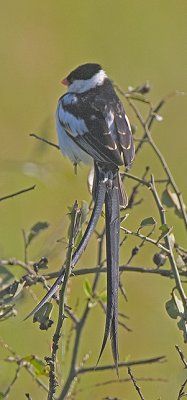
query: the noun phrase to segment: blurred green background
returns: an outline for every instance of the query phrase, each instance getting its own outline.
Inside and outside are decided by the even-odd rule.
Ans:
[[[76,177],[69,161],[63,158],[60,152],[28,136],[32,131],[57,143],[55,127],[55,110],[57,102],[64,89],[60,84],[60,80],[79,64],[92,61],[101,63],[109,76],[125,90],[131,85],[135,87],[149,79],[152,89],[149,97],[153,103],[174,90],[187,91],[186,67],[187,63],[187,1],[148,1],[106,0],[50,1],[32,0],[32,2],[19,0],[1,2],[0,23],[0,57],[1,61],[0,104],[1,143],[0,148],[0,197],[36,183],[35,190],[19,197],[2,202],[0,210],[0,258],[18,257],[23,260],[23,248],[22,229],[28,230],[36,221],[48,221],[51,227],[31,245],[30,260],[36,260],[43,255],[48,257],[51,271],[57,269],[64,258],[65,245],[63,240],[57,243],[57,239],[65,237],[67,230],[67,206],[73,204],[74,200],[91,200],[86,183],[88,168],[81,166]],[[176,321],[169,319],[165,312],[165,303],[168,299],[174,283],[159,277],[126,273],[123,281],[128,295],[128,304],[120,299],[120,310],[131,317],[127,324],[133,331],[129,333],[120,329],[120,360],[166,355],[168,363],[132,369],[136,377],[161,378],[167,382],[140,382],[145,399],[176,399],[181,384],[186,377],[174,345],[179,344],[186,350],[176,326]],[[162,111],[163,122],[154,124],[153,132],[156,142],[162,151],[185,198],[187,194],[186,175],[186,160],[187,138],[185,131],[187,126],[186,97],[178,96],[169,101]],[[22,319],[31,309],[35,303],[26,290],[24,301],[19,301],[17,317],[1,324],[1,337],[21,355],[37,354],[40,358],[50,354],[50,345],[53,328],[47,332],[42,332],[29,320],[23,324]],[[95,383],[116,379],[115,372],[95,373],[83,376],[78,387],[85,390],[77,394],[75,399],[101,399],[108,396],[132,400],[138,398],[131,383],[115,383],[101,387],[92,387]],[[95,364],[99,353],[104,327],[104,316],[96,307],[92,313],[81,344],[80,361],[87,352],[91,351],[90,364]],[[34,399],[46,399],[45,395],[23,370],[21,376],[10,395],[10,399],[23,399],[27,391]],[[145,203],[130,214],[126,224],[128,229],[135,229],[142,218],[152,215],[159,220],[150,194],[144,188]],[[164,177],[151,150],[146,147],[139,155],[132,170],[134,174],[142,174],[145,166],[150,164],[156,177]],[[81,306],[85,305],[85,295],[82,288],[83,279],[79,278],[72,281],[69,303],[73,308],[79,297]],[[185,246],[184,229],[181,221],[176,221],[172,210],[167,213],[170,224],[175,226],[175,235],[178,242]],[[15,367],[1,363],[1,391],[5,390],[13,375]],[[147,245],[147,249],[134,261],[134,265],[153,266],[152,257],[154,250]],[[97,260],[92,248],[96,245],[93,239],[80,264],[93,266]],[[121,263],[128,261],[133,241],[128,239],[121,253]],[[109,344],[99,364],[112,362]],[[126,109],[132,123],[138,125],[135,116],[125,103]],[[65,358],[63,374],[67,374],[69,357]],[[33,288],[40,299],[44,291]],[[120,378],[126,378],[126,370],[120,370]],[[17,267],[14,271],[19,278],[22,271]],[[128,180],[126,187],[129,192],[132,185]],[[101,283],[101,289],[105,288],[105,279]],[[8,354],[2,351],[1,359]]]

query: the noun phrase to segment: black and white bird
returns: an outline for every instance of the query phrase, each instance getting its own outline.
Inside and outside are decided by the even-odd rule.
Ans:
[[[107,305],[105,329],[103,342],[99,358],[103,351],[110,334],[114,361],[117,370],[118,367],[118,339],[117,335],[118,317],[118,293],[119,275],[118,271],[119,257],[120,206],[126,207],[128,202],[126,193],[123,189],[119,171],[119,167],[124,165],[130,167],[134,158],[134,148],[130,124],[124,110],[123,106],[114,89],[111,81],[107,76],[105,72],[99,64],[91,63],[87,63],[78,67],[74,70],[61,82],[67,86],[67,93],[62,96],[59,100],[56,113],[56,119],[59,144],[62,153],[69,158],[75,165],[81,162],[88,163],[94,161],[94,172],[93,197],[96,207],[94,211],[90,225],[95,226],[104,201],[105,205],[106,227],[107,282]],[[33,311],[35,312],[53,295],[63,278],[61,274],[45,297],[37,307]],[[93,229],[89,230],[89,225],[85,235],[88,238],[79,247],[75,253],[72,261],[74,266],[77,261],[84,248]],[[99,199],[101,186],[105,188]],[[96,206],[100,200],[99,208]]]

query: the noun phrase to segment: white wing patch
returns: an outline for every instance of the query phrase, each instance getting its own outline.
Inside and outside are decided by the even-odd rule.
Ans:
[[[117,135],[114,119],[114,113],[110,110],[107,115],[105,119],[107,126],[108,126],[109,134],[111,134],[113,140],[116,141],[117,137]]]
[[[125,116],[126,122],[128,126],[130,133],[131,131],[131,126],[128,118],[126,114]]]
[[[85,123],[83,119],[76,118],[75,116],[67,111],[65,111],[63,107],[63,103],[64,99],[63,99],[59,102],[57,110],[57,115],[59,120],[67,131],[71,136],[75,137],[79,135],[83,135],[88,132],[88,130]],[[66,97],[65,100],[66,102]]]
[[[85,163],[86,164],[91,164],[92,162],[92,158],[77,145],[68,135],[66,131],[63,127],[59,119],[59,106],[58,106],[56,114],[56,123],[58,136],[59,146],[63,154],[69,158],[73,163],[78,163],[81,161]]]

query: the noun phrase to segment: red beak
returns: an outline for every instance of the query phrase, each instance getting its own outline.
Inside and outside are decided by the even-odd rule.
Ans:
[[[65,78],[60,82],[66,86],[69,86],[69,82],[68,82],[67,78]]]

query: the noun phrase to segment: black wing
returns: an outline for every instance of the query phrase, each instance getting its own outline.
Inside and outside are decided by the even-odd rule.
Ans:
[[[114,115],[117,133],[118,133],[118,138],[123,155],[124,159],[124,163],[128,168],[131,165],[134,159],[135,152],[132,135],[131,128],[128,118],[125,113],[125,111],[122,104],[119,99],[118,100],[115,105],[114,110]]]
[[[96,161],[109,164],[113,164],[117,166],[123,165],[123,161],[120,155],[120,150],[118,146],[118,142],[116,141],[112,131],[113,127],[110,124],[107,112],[111,112],[106,107],[105,114],[101,108],[99,111],[94,102],[87,102],[86,104],[79,98],[78,102],[73,104],[68,104],[64,101],[65,95],[61,99],[61,108],[59,111],[59,120],[69,137],[71,137],[73,141],[92,157]]]

